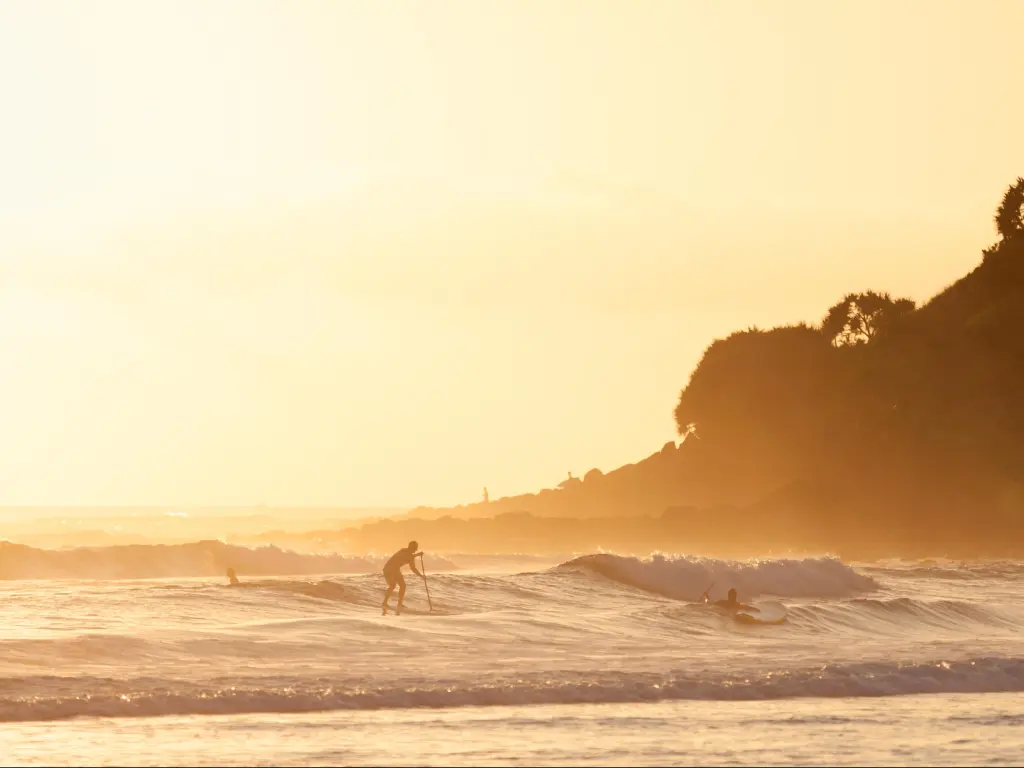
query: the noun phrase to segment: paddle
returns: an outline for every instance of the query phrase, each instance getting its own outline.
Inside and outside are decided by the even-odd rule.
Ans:
[[[710,602],[709,594],[710,590],[714,586],[716,582],[713,581],[705,591],[702,595],[702,599],[704,603]]]
[[[429,591],[429,587],[426,576],[425,570],[425,566],[422,551],[419,555],[421,559],[421,570],[424,582],[427,597],[428,601],[429,611],[432,612],[432,604]]]

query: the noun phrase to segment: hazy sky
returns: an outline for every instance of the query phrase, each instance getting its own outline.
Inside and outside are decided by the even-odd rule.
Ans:
[[[0,17],[0,504],[237,504],[384,505],[456,503],[550,487],[566,476],[642,459],[674,436],[672,408],[702,350],[715,337],[746,326],[818,319],[844,292],[874,288],[924,299],[971,268],[995,235],[990,218],[1005,187],[1024,170],[1023,2],[923,0],[730,2],[557,0],[386,2],[217,0],[3,1]]]

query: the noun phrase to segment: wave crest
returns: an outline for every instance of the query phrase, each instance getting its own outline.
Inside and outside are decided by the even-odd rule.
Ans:
[[[795,598],[833,598],[848,597],[877,589],[878,585],[871,577],[861,574],[835,558],[775,559],[746,562],[684,556],[671,558],[659,554],[646,559],[608,554],[592,554],[573,559],[559,566],[560,570],[581,570],[598,574],[619,583],[675,599],[698,600],[707,589],[712,599],[724,598],[729,588],[736,588],[742,599],[767,595]]]
[[[130,579],[223,576],[228,567],[234,568],[240,577],[251,576],[373,573],[379,571],[386,558],[335,554],[301,554],[271,545],[251,548],[212,540],[205,540],[186,544],[166,545],[122,545],[49,550],[8,542],[0,541],[0,579]],[[429,570],[448,570],[456,568],[454,563],[444,557],[426,554],[426,565]]]

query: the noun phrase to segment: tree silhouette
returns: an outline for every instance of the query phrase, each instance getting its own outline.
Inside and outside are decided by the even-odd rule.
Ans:
[[[678,433],[687,440],[692,436],[703,441],[734,429],[745,431],[762,427],[768,432],[776,428],[792,430],[793,423],[812,410],[808,404],[808,389],[827,390],[830,384],[832,352],[817,330],[800,325],[777,328],[768,331],[750,330],[735,333],[724,339],[716,340],[705,352],[680,397],[674,413]]]
[[[890,329],[895,321],[915,310],[915,302],[909,299],[894,299],[887,293],[870,292],[847,295],[829,310],[821,325],[821,331],[835,347],[850,346],[867,343],[880,334]]]
[[[1024,218],[1022,218],[1022,207],[1024,207],[1024,177],[1018,177],[1015,183],[1009,186],[994,217],[997,230],[1004,241],[1009,241],[1024,234]]]

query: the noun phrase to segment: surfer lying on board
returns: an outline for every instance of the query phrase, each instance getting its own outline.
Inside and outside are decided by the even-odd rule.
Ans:
[[[396,584],[399,588],[397,611],[400,612],[402,608],[406,586],[401,570],[403,566],[408,565],[417,576],[424,577],[415,566],[415,559],[417,555],[418,545],[417,541],[411,541],[407,547],[398,551],[388,560],[383,569],[383,573],[387,581],[388,587],[383,602],[383,614],[386,615],[388,611],[388,601],[396,586]]]
[[[737,589],[733,588],[728,591],[727,599],[714,601],[714,606],[735,610],[758,611],[757,607],[743,604],[738,601]],[[708,594],[709,590],[703,594],[702,600],[706,603],[711,602]]]

